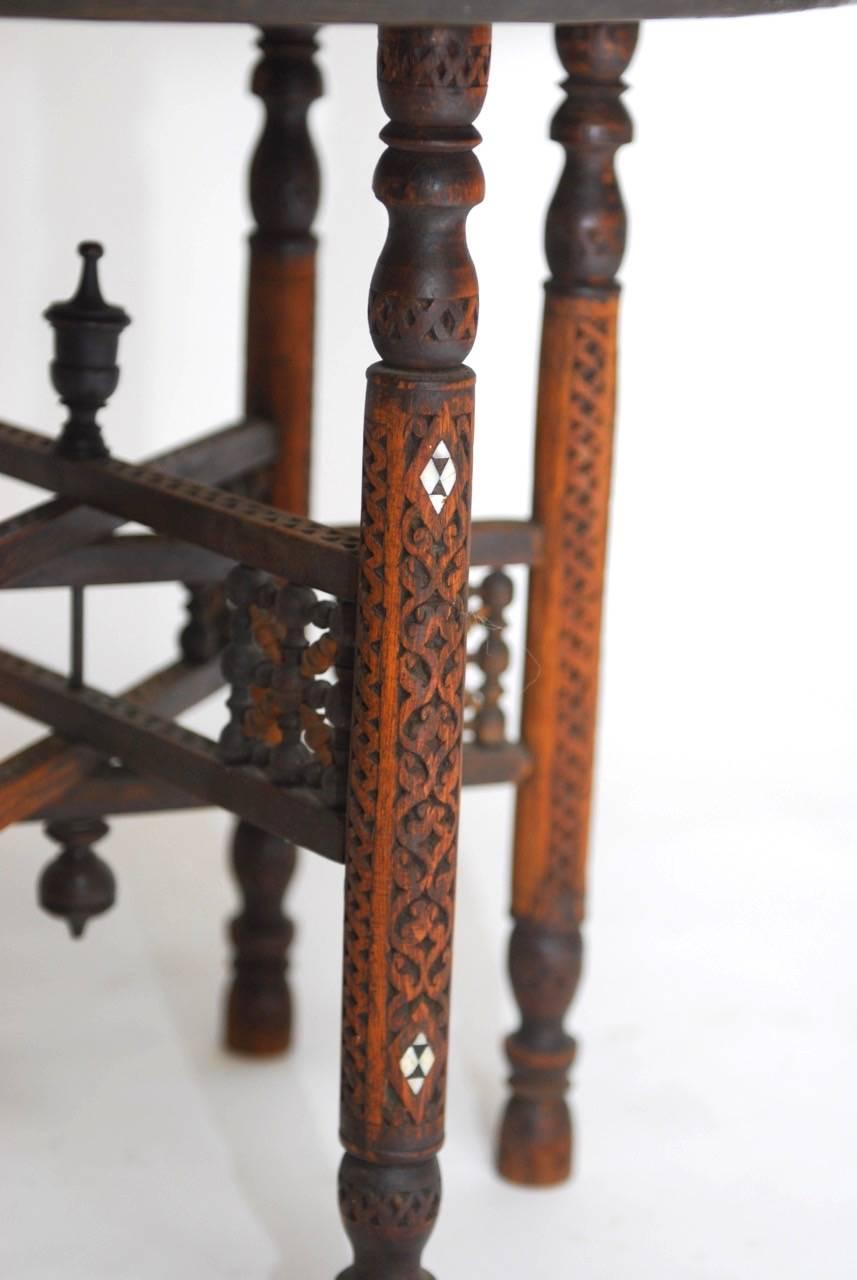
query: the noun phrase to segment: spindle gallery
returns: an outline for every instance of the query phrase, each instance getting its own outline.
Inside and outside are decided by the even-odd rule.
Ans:
[[[564,1026],[580,974],[615,389],[617,309],[626,224],[613,159],[632,134],[622,95],[640,18],[806,7],[814,0],[487,0],[463,7],[451,0],[71,0],[0,0],[0,16],[246,22],[262,28],[252,86],[264,118],[248,181],[254,228],[249,240],[245,413],[241,420],[136,466],[120,459],[98,417],[120,381],[120,342],[130,316],[101,293],[112,260],[97,243],[81,244],[82,276],[73,297],[46,310],[56,350],[49,374],[66,412],[39,432],[0,422],[0,471],[54,495],[0,525],[0,589],[67,588],[72,647],[64,673],[0,651],[0,700],[46,726],[48,734],[0,765],[0,826],[39,821],[49,841],[36,893],[43,909],[98,946],[96,917],[117,907],[108,818],[216,805],[236,816],[231,862],[241,902],[229,933],[235,963],[224,999],[224,1045],[240,1055],[276,1055],[292,1047],[289,954],[295,930],[285,902],[299,847],[345,867],[339,1205],[354,1257],[340,1280],[431,1280],[420,1261],[440,1208],[458,821],[461,783],[517,786],[510,977],[522,1019],[507,1041],[511,1094],[498,1128],[498,1170],[513,1182],[545,1187],[569,1177],[574,1137],[566,1094],[577,1045]],[[466,363],[476,338],[480,295],[465,232],[469,212],[486,197],[475,123],[487,97],[493,20],[553,21],[564,82],[551,132],[565,165],[546,218],[547,262],[531,519],[470,522],[476,416],[475,375]],[[373,187],[390,223],[368,291],[368,330],[379,359],[367,372],[361,509],[352,527],[327,527],[309,516],[313,410],[314,326],[320,168],[307,123],[321,90],[317,30],[306,22],[378,22],[377,84],[387,121]],[[115,697],[83,666],[87,587],[144,581],[184,583],[188,615],[168,664]],[[218,742],[178,726],[175,718],[226,683],[229,709]],[[517,575],[529,575],[526,637],[509,631]],[[516,669],[524,689],[520,741],[505,685]],[[150,532],[117,535],[131,521]],[[479,1269],[463,1258],[459,1276]]]

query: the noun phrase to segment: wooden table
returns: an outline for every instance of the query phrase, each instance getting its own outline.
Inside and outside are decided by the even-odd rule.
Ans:
[[[46,723],[53,733],[0,765],[0,825],[37,818],[62,848],[40,878],[41,905],[67,920],[75,936],[114,900],[114,876],[93,846],[108,833],[104,815],[218,803],[239,817],[232,858],[244,905],[232,928],[236,967],[227,1000],[226,1044],[242,1054],[279,1054],[290,1046],[291,1016],[286,967],[293,926],[281,909],[299,844],[345,865],[340,1208],[355,1254],[347,1280],[429,1280],[420,1260],[439,1210],[460,783],[514,782],[518,787],[510,972],[522,1023],[507,1042],[512,1092],[500,1129],[498,1168],[510,1180],[539,1187],[564,1181],[572,1167],[572,1123],[565,1096],[576,1044],[563,1025],[580,973],[616,368],[617,281],[626,225],[613,159],[632,131],[621,97],[641,18],[770,12],[815,7],[801,0],[324,0],[0,0],[0,17],[255,23],[263,28],[253,86],[267,117],[252,165],[245,419],[140,467],[110,457],[95,416],[118,380],[118,337],[129,319],[99,295],[98,246],[86,245],[79,293],[48,312],[58,343],[52,378],[70,414],[57,440],[0,422],[0,470],[57,495],[0,526],[0,588],[69,587],[74,635],[68,676],[0,651],[0,701]],[[478,323],[478,284],[464,235],[468,212],[484,198],[475,124],[488,89],[492,21],[552,21],[566,82],[550,135],[565,149],[566,165],[546,218],[548,264],[537,415],[536,476],[531,520],[470,522],[475,377],[466,364]],[[373,189],[389,213],[389,232],[370,285],[368,322],[379,360],[367,373],[362,512],[355,528],[329,528],[308,518],[318,170],[306,120],[320,89],[315,26],[335,22],[379,23],[378,87],[388,122]],[[83,683],[84,587],[100,582],[184,581],[190,610],[178,661],[116,698]],[[522,742],[508,741],[503,702],[505,612],[512,600],[511,563],[530,568]],[[218,744],[180,728],[171,719],[225,680],[231,684],[230,717]],[[115,530],[134,519],[154,532],[117,539]]]

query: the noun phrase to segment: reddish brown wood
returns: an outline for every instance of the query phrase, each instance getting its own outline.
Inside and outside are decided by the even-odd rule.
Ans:
[[[461,365],[475,338],[478,305],[476,277],[463,234],[467,213],[484,196],[481,169],[472,151],[479,137],[472,125],[485,99],[491,32],[483,27],[380,29],[377,79],[389,123],[381,135],[388,146],[376,169],[374,190],[389,212],[389,233],[371,284],[370,332],[383,363],[370,368],[366,409],[355,684],[347,832],[341,1136],[347,1152],[340,1172],[340,1206],[356,1258],[346,1280],[419,1280],[421,1254],[437,1215],[440,1187],[436,1156],[443,1137],[456,844],[462,746],[474,375]]]
[[[621,101],[622,77],[637,42],[634,24],[559,27],[556,44],[568,75],[564,87],[568,96],[555,117],[552,136],[566,148],[566,166],[547,220],[546,249],[552,277],[547,286],[538,405],[534,513],[544,532],[544,562],[531,572],[523,736],[533,755],[533,770],[519,789],[516,826],[513,913],[516,922],[510,952],[510,975],[522,1016],[521,1028],[506,1042],[512,1069],[512,1096],[504,1117],[499,1144],[499,1170],[512,1181],[544,1186],[567,1178],[572,1160],[571,1118],[564,1096],[576,1042],[563,1030],[563,1019],[579,981],[597,695],[599,647],[615,395],[617,273],[624,248],[625,219],[612,161],[619,146],[631,138],[630,120]]]

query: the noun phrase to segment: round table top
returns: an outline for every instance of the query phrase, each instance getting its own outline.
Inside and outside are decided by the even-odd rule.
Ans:
[[[0,16],[147,21],[229,22],[267,25],[328,23],[445,24],[469,24],[487,22],[541,22],[562,23],[631,20],[665,17],[735,16],[821,8],[854,0],[0,0]]]

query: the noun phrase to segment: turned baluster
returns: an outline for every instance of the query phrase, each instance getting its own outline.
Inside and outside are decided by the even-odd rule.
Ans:
[[[557,28],[557,47],[568,76],[564,86],[567,97],[554,118],[551,136],[565,147],[566,165],[547,218],[546,249],[552,278],[547,282],[538,403],[534,514],[544,533],[543,560],[531,573],[522,731],[534,768],[520,788],[517,808],[510,975],[523,1021],[507,1042],[512,1092],[500,1133],[499,1170],[514,1182],[547,1185],[567,1178],[572,1164],[572,1126],[565,1094],[577,1046],[562,1024],[579,982],[598,679],[598,665],[614,410],[618,287],[615,279],[624,249],[625,219],[614,167],[615,151],[631,137],[630,120],[621,101],[622,79],[637,41],[636,24],[570,26]]]
[[[317,48],[314,27],[267,28],[259,41],[262,57],[254,73],[252,88],[265,107],[265,121],[250,171],[250,199],[256,227],[251,237],[247,333],[246,408],[248,415],[264,417],[279,426],[280,446],[271,499],[275,505],[298,514],[306,514],[309,505],[316,261],[316,239],[312,231],[319,201],[319,165],[308,130],[308,110],[322,92],[321,76],[313,57]]]
[[[483,197],[483,177],[473,150],[480,138],[473,126],[486,94],[491,29],[489,27],[380,28],[377,81],[389,122],[381,136],[387,147],[375,171],[374,191],[390,215],[388,235],[373,277],[369,305],[370,332],[381,361],[368,370],[353,709],[347,814],[341,1137],[346,1150],[340,1172],[340,1207],[355,1259],[342,1280],[426,1280],[419,1261],[438,1214],[449,1020],[449,994],[466,646],[474,374],[462,364],[475,340],[479,291],[464,232],[467,213]]]

